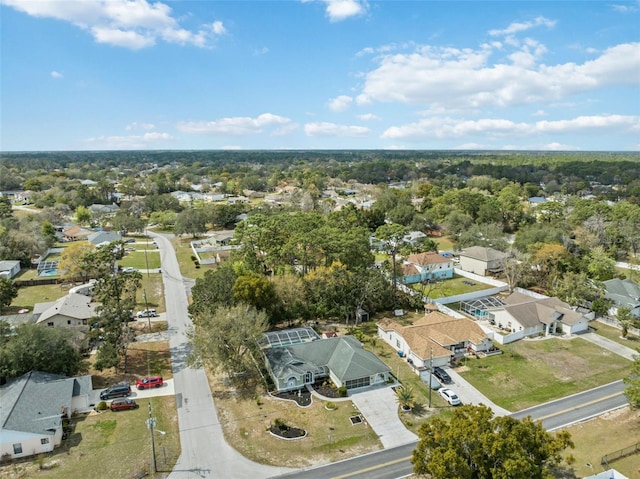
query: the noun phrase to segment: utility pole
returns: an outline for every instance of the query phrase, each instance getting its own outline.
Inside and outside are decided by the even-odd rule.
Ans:
[[[151,332],[151,315],[149,311],[148,306],[146,291],[147,290],[143,289],[143,297],[145,304],[145,310],[148,320],[148,328],[150,334]]]
[[[147,233],[147,228],[145,225],[145,232],[144,230],[145,240],[145,259],[147,272],[148,278],[150,277],[149,266],[147,254],[147,249],[149,236],[148,238]]]
[[[152,412],[151,401],[148,404],[149,417],[146,422],[151,434],[152,455],[151,458],[153,474],[157,472],[156,458],[155,451],[154,428],[156,424],[156,418],[152,416]]]
[[[431,408],[432,385],[433,377],[433,372],[432,374],[433,365],[432,367],[433,361],[433,352],[431,347],[430,351],[429,366],[429,372],[430,376],[429,381],[428,405],[429,408]]]

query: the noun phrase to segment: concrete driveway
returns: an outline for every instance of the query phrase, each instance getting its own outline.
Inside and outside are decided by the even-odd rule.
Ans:
[[[129,397],[138,401],[152,397],[163,396],[175,396],[174,383],[173,379],[166,379],[162,387],[142,390],[137,390],[135,384],[131,385],[131,393]],[[99,394],[106,388],[101,388],[92,390],[92,396],[90,404],[96,406],[100,401]]]
[[[364,417],[365,421],[375,432],[379,436],[384,448],[391,448],[413,442],[417,441],[418,437],[407,429],[400,420],[398,415],[399,407],[395,394],[390,385],[365,391],[353,393],[350,397],[356,407]],[[359,424],[353,427],[361,427]],[[357,414],[356,410],[353,415]]]
[[[634,357],[640,354],[639,352],[634,349],[627,347],[593,332],[580,334],[578,337],[582,338],[598,346],[608,350],[629,360],[634,362]]]
[[[454,383],[442,386],[455,392],[459,397],[463,404],[471,404],[478,405],[483,404],[491,408],[496,416],[501,416],[510,415],[511,413],[505,409],[495,404],[469,383],[465,380],[454,370],[450,368],[443,368],[451,377]]]

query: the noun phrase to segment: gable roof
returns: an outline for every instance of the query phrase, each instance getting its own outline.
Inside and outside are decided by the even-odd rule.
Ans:
[[[606,290],[606,297],[611,299],[619,306],[625,306],[632,307],[640,303],[640,286],[631,280],[627,279],[623,280],[616,278],[602,282]]]
[[[121,241],[122,237],[120,232],[108,231],[99,231],[92,234],[87,237],[88,241],[95,245],[106,243],[110,243],[116,241]]]
[[[0,388],[0,428],[3,429],[41,434],[52,435],[61,427],[63,413],[71,413],[72,398],[81,394],[87,394],[92,391],[91,376],[85,376],[78,378],[69,378],[60,375],[36,371],[31,371]]]
[[[79,225],[75,225],[63,230],[63,235],[70,237],[77,237],[88,236],[94,233],[94,231],[84,228]]]
[[[445,257],[435,252],[430,251],[417,254],[412,254],[407,257],[407,262],[416,264],[421,265],[436,264],[445,263],[450,263],[451,259]]]
[[[56,315],[61,315],[76,319],[89,319],[97,316],[96,307],[96,303],[92,303],[92,298],[88,296],[77,293],[71,293],[53,302],[37,303],[34,307],[33,313],[37,318],[36,323],[41,323]]]
[[[532,327],[541,323],[546,324],[550,324],[555,321],[559,321],[565,324],[572,325],[577,323],[583,318],[582,314],[571,309],[570,305],[555,297],[547,298],[537,298],[515,292],[505,299],[506,306],[503,308],[524,327]]]
[[[462,257],[466,257],[483,261],[487,262],[491,261],[500,260],[508,257],[508,254],[494,249],[480,246],[473,246],[464,249],[460,251],[459,256]]]

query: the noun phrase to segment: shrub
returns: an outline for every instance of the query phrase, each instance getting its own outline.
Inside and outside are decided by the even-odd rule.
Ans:
[[[329,410],[333,410],[337,409],[337,405],[333,402],[330,401],[325,404],[325,408]]]
[[[97,410],[101,410],[102,411],[107,409],[108,407],[106,402],[104,401],[100,401],[97,406]]]
[[[339,397],[347,397],[347,390],[346,386],[342,386],[338,388],[338,393]]]

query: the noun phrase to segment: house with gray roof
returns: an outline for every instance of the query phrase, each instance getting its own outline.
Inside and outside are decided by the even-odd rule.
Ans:
[[[460,250],[459,257],[460,261],[459,265],[460,269],[477,274],[482,276],[486,276],[500,272],[503,268],[503,261],[510,256],[506,253],[490,248],[479,246],[474,246]]]
[[[325,338],[293,343],[276,343],[267,341],[268,345],[263,350],[266,365],[278,392],[298,390],[322,380],[329,379],[338,387],[345,387],[350,390],[384,383],[391,378],[391,368],[383,362],[373,353],[364,349],[361,343],[352,336]]]
[[[0,262],[0,278],[10,279],[16,276],[21,270],[20,261],[16,260],[4,260]]]
[[[75,293],[71,293],[53,302],[38,303],[34,305],[33,314],[36,324],[43,325],[50,327],[65,327],[76,331],[85,332],[89,330],[92,319],[98,316],[96,309],[98,303],[93,303],[91,297],[83,294]]]
[[[0,388],[0,457],[20,458],[50,452],[61,443],[63,436],[63,420],[76,412],[88,412],[91,408],[92,379],[89,375],[73,378],[36,371],[31,371],[5,385]]]
[[[605,297],[613,301],[614,305],[612,313],[617,315],[617,309],[620,307],[626,307],[631,310],[631,314],[637,318],[640,318],[640,286],[633,281],[629,279],[622,280],[618,278],[614,278],[603,282],[605,290]]]
[[[94,245],[97,246],[105,245],[113,242],[122,240],[122,236],[120,232],[112,231],[98,231],[88,236],[87,240]]]
[[[587,331],[589,319],[578,311],[572,309],[570,305],[557,298],[547,297],[535,297],[519,292],[515,292],[504,299],[505,305],[487,308],[487,311],[492,318],[491,322],[504,334],[495,334],[493,339],[502,344],[512,342],[527,337],[539,335],[548,335],[560,333],[565,334],[575,334]]]

